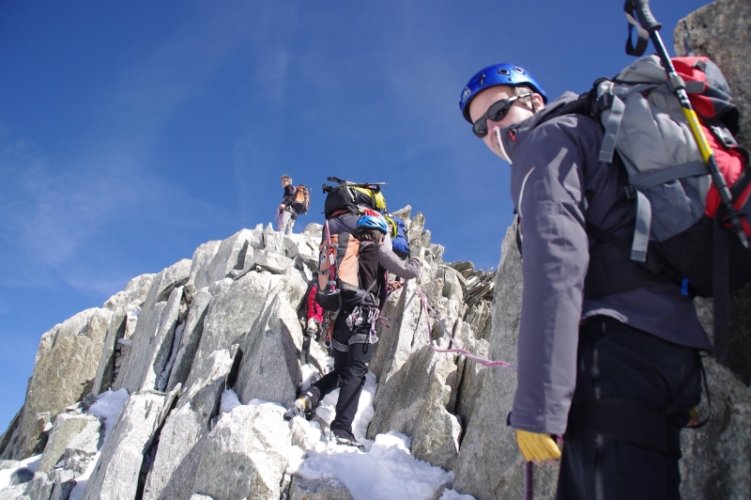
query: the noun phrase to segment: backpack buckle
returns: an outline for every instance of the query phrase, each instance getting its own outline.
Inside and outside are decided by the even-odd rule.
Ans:
[[[710,125],[709,128],[714,136],[721,142],[724,147],[729,148],[733,148],[738,147],[738,143],[730,132],[727,128],[719,125]]]
[[[594,108],[595,116],[600,114],[603,110],[610,109],[614,101],[615,96],[613,88],[613,82],[606,78],[601,78],[594,83],[595,91]]]

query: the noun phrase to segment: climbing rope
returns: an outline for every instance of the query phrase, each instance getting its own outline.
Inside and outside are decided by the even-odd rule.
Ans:
[[[458,354],[479,364],[488,367],[509,367],[513,365],[508,362],[500,360],[492,360],[478,356],[470,351],[461,347],[453,337],[450,341],[459,347],[453,348],[444,348],[438,347],[433,339],[431,334],[434,322],[437,321],[442,331],[442,337],[450,336],[444,322],[439,316],[436,310],[431,307],[422,288],[418,285],[416,289],[421,301],[421,315],[423,310],[427,311],[428,325],[427,333],[428,335],[428,343],[433,352],[444,353]]]

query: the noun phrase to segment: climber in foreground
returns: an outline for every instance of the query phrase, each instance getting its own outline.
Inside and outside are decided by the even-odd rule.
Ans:
[[[335,235],[341,248],[356,248],[357,259],[339,262],[341,280],[348,279],[343,276],[351,271],[358,287],[342,285],[342,289],[337,291],[335,299],[340,308],[334,323],[332,345],[334,361],[334,370],[326,374],[297,399],[285,418],[289,419],[298,414],[311,416],[324,396],[339,387],[340,391],[336,406],[336,415],[330,426],[333,437],[341,444],[357,446],[357,441],[352,431],[352,427],[369,364],[375,353],[378,339],[376,322],[386,299],[388,272],[407,279],[418,277],[421,265],[420,259],[414,257],[405,262],[393,253],[387,233],[388,227],[385,218],[374,210],[366,210],[366,215],[347,213],[327,221],[328,237]],[[324,309],[331,310],[336,306],[329,302],[332,296],[327,296],[326,274],[322,279],[320,297]],[[355,262],[352,270],[345,268]]]
[[[711,347],[700,324],[691,298],[683,295],[677,285],[651,275],[629,259],[628,252],[614,251],[610,235],[627,241],[633,232],[635,220],[634,202],[626,196],[623,173],[598,159],[603,136],[600,124],[584,114],[551,115],[562,101],[571,100],[570,92],[551,104],[539,83],[523,67],[502,63],[484,68],[472,77],[462,91],[459,104],[463,116],[490,151],[511,165],[511,197],[518,214],[518,231],[522,261],[523,290],[518,347],[518,384],[509,421],[523,456],[529,461],[561,460],[557,492],[557,499],[606,498],[679,498],[680,429],[689,421],[689,412],[700,400],[700,352]],[[560,436],[564,444],[561,459]]]

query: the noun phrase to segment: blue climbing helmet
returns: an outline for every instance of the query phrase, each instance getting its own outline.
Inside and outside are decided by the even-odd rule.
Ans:
[[[482,69],[473,76],[461,92],[459,104],[464,117],[468,122],[472,123],[469,114],[469,105],[476,95],[483,90],[490,87],[503,85],[514,87],[524,85],[531,87],[534,91],[542,96],[544,103],[548,102],[547,96],[541,87],[531,75],[522,67],[506,63],[499,63]]]
[[[357,224],[357,228],[375,229],[379,231],[384,234],[387,234],[388,230],[388,226],[386,221],[384,217],[380,215],[363,215],[358,219]]]

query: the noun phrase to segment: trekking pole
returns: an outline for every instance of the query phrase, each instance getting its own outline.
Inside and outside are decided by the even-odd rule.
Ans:
[[[727,211],[729,219],[744,249],[749,247],[748,240],[741,224],[740,216],[733,204],[732,195],[724,178],[718,167],[711,148],[702,130],[697,116],[691,104],[685,89],[685,82],[677,73],[661,37],[659,31],[662,26],[654,17],[650,9],[648,0],[626,0],[624,8],[630,24],[634,25],[631,13],[635,13],[640,28],[647,31],[667,74],[669,85],[678,99],[694,139],[699,149],[703,160],[710,173],[713,182]],[[627,52],[631,55],[630,43],[627,47]]]

